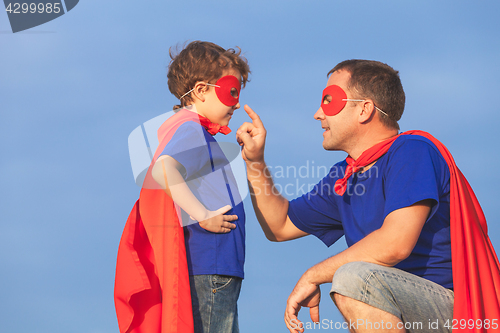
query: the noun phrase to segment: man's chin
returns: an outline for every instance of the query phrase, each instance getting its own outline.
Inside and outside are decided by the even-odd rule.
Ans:
[[[323,144],[324,151],[325,150],[330,151],[335,150],[330,147],[330,146]]]
[[[323,148],[328,151],[338,151],[341,150],[331,145],[329,145],[323,142]]]

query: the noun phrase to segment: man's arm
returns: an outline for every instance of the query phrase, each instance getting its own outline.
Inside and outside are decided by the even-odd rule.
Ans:
[[[272,177],[264,161],[264,152],[266,131],[260,118],[248,105],[244,105],[244,109],[252,120],[252,123],[245,123],[237,130],[237,139],[242,149],[242,155],[246,163],[248,180],[253,206],[258,220],[267,238],[272,241],[285,241],[309,235],[296,227],[289,218],[287,214],[289,203],[284,197],[280,195],[274,186]]]
[[[429,214],[431,210],[432,200],[424,200],[410,206],[396,210],[387,215],[381,228],[374,231],[358,242],[342,252],[323,261],[307,270],[301,277],[288,299],[285,314],[285,321],[290,332],[294,331],[298,322],[297,315],[302,306],[310,307],[311,320],[319,322],[319,284],[330,283],[337,269],[343,265],[350,262],[361,261],[373,263],[385,266],[393,266],[408,257],[414,248]]]

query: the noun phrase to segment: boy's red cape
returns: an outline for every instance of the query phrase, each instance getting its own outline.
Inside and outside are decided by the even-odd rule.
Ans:
[[[171,198],[156,184],[151,175],[152,166],[179,126],[188,121],[200,122],[198,115],[192,111],[182,110],[167,119],[158,131],[160,143],[146,175],[139,199],[134,206],[129,216],[119,245],[116,272],[114,297],[120,333],[190,333],[194,332],[189,279],[183,229],[179,221],[177,208]]]
[[[402,133],[401,135],[419,135],[428,139],[436,146],[447,163],[450,171],[450,225],[453,281],[455,298],[454,302],[453,321],[447,324],[462,332],[498,332],[500,327],[500,265],[488,235],[485,216],[472,189],[463,175],[456,165],[452,156],[444,145],[428,133],[416,130]],[[335,190],[339,195],[343,195],[346,189],[347,179],[361,168],[370,164],[375,161],[388,151],[393,142],[399,137],[399,135],[387,140],[367,149],[356,161],[349,157],[346,160],[348,164],[344,178],[337,181],[335,185]]]

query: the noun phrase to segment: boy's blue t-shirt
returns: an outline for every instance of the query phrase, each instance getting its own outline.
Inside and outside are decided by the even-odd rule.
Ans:
[[[425,199],[431,199],[433,203],[432,209],[414,249],[408,258],[398,263],[395,267],[437,283],[447,288],[453,288],[451,256],[449,182],[450,178],[449,167],[433,143],[424,137],[413,135],[402,135],[393,143],[388,152],[384,155],[366,172],[354,174],[349,180],[346,193],[342,196],[337,195],[334,190],[335,181],[343,177],[347,165],[345,161],[339,162],[331,168],[329,174],[320,181],[312,191],[290,202],[288,214],[293,224],[303,231],[316,236],[329,246],[345,234],[347,245],[350,246],[381,227],[386,216],[394,210],[406,207]]]
[[[186,212],[182,211],[182,218],[184,230],[189,275],[197,275],[214,274],[244,277],[245,243],[245,215],[242,201],[239,194],[234,176],[231,170],[229,162],[215,139],[199,124],[189,120],[178,128],[160,155],[169,155],[179,162],[184,168],[182,175],[188,186],[197,199],[211,212],[230,204],[233,208],[224,215],[238,215],[238,220],[231,222],[236,224],[236,228],[227,233],[213,233],[204,229],[196,222],[190,219]]]

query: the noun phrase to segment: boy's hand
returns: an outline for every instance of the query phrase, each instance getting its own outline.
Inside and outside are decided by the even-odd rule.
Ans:
[[[236,228],[236,225],[227,221],[234,221],[238,219],[238,215],[222,215],[232,208],[230,205],[227,205],[215,211],[209,211],[207,215],[209,217],[204,220],[199,222],[199,225],[206,230],[211,232],[218,233],[227,233]]]
[[[252,123],[244,122],[237,131],[236,136],[239,145],[242,146],[242,157],[247,162],[264,162],[264,150],[266,134],[266,131],[260,118],[247,104],[243,107],[252,120]]]

